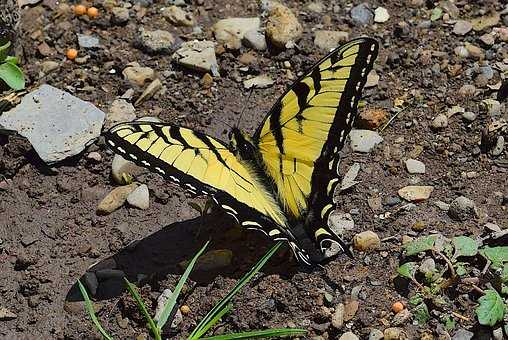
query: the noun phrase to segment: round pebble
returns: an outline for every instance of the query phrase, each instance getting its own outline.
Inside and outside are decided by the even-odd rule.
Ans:
[[[363,251],[370,251],[375,250],[379,248],[381,243],[379,236],[375,232],[371,231],[365,231],[355,235],[353,239],[354,247],[356,250]]]

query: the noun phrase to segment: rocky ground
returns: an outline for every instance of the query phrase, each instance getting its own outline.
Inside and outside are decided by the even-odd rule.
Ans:
[[[368,35],[380,41],[380,54],[364,92],[363,116],[344,151],[340,171],[345,177],[331,223],[356,243],[355,259],[342,256],[319,270],[310,271],[297,265],[287,250],[280,252],[254,281],[237,296],[232,312],[214,329],[214,333],[275,327],[299,327],[308,330],[307,339],[440,339],[503,338],[501,327],[479,327],[474,312],[478,298],[469,291],[455,291],[449,309],[433,309],[428,323],[419,323],[411,308],[395,314],[391,305],[398,300],[406,306],[414,288],[400,287],[396,279],[404,241],[427,234],[480,236],[507,228],[508,172],[506,88],[500,88],[508,69],[508,8],[500,1],[322,1],[286,1],[283,6],[266,1],[100,0],[81,3],[98,9],[98,15],[75,15],[75,2],[24,0],[21,12],[20,34],[16,40],[29,91],[50,91],[29,96],[13,111],[0,115],[0,125],[24,136],[0,133],[0,339],[93,339],[99,337],[77,298],[74,283],[82,276],[93,293],[100,320],[116,338],[149,338],[143,321],[128,295],[118,287],[118,276],[125,274],[139,285],[151,308],[155,309],[157,297],[167,288],[173,288],[182,272],[180,262],[190,258],[210,237],[214,268],[200,268],[184,291],[185,314],[164,332],[171,338],[185,338],[200,319],[270,247],[270,242],[255,232],[241,232],[219,212],[201,217],[188,203],[183,192],[154,175],[141,173],[117,159],[107,149],[98,134],[115,122],[150,117],[195,128],[226,141],[228,126],[236,123],[241,112],[245,111],[240,126],[251,133],[275,100],[290,83],[330,49],[351,38]],[[142,185],[120,186],[122,172],[131,172]],[[449,312],[456,324],[445,328],[441,316]],[[101,200],[115,189],[110,205]],[[223,22],[224,18],[249,18]],[[75,59],[69,49],[78,50]]]

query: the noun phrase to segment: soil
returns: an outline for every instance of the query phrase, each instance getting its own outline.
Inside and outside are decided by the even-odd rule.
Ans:
[[[287,249],[278,253],[249,286],[243,289],[234,300],[234,309],[213,329],[213,334],[277,327],[300,327],[309,331],[305,338],[336,339],[348,329],[365,339],[372,328],[385,329],[392,322],[391,304],[396,301],[408,302],[408,290],[396,285],[397,268],[401,260],[401,236],[416,236],[434,231],[447,235],[481,235],[486,221],[507,227],[506,199],[508,191],[505,153],[496,159],[479,149],[483,130],[492,119],[480,109],[480,100],[493,96],[488,87],[478,86],[478,93],[470,99],[457,95],[462,85],[474,83],[473,74],[466,72],[479,61],[457,58],[453,49],[467,41],[478,44],[479,32],[457,37],[451,33],[453,25],[436,22],[426,29],[418,25],[430,18],[432,2],[413,8],[394,0],[370,1],[371,9],[381,5],[391,14],[388,23],[358,27],[351,22],[349,1],[335,1],[338,11],[333,11],[334,4],[325,3],[326,10],[320,14],[306,10],[304,2],[286,1],[305,28],[297,49],[282,51],[225,51],[217,56],[221,75],[210,89],[200,83],[202,75],[177,66],[168,55],[147,55],[134,45],[138,27],[169,30],[182,39],[213,39],[210,28],[219,18],[260,16],[256,1],[193,1],[189,6],[204,33],[192,34],[192,28],[173,27],[159,13],[166,4],[159,0],[145,9],[133,8],[127,26],[111,25],[103,1],[92,2],[102,13],[96,21],[76,17],[69,11],[61,13],[56,1],[44,0],[41,4],[23,8],[17,42],[25,52],[21,61],[31,89],[45,83],[64,89],[106,111],[113,100],[132,87],[120,73],[128,63],[136,61],[157,71],[166,90],[136,107],[137,117],[152,116],[203,131],[226,141],[228,127],[215,117],[234,125],[244,109],[240,125],[246,132],[253,132],[270,106],[292,81],[282,63],[289,60],[293,74],[306,69],[324,54],[313,44],[314,28],[349,30],[351,37],[366,35],[379,39],[382,48],[375,67],[382,80],[376,88],[364,90],[365,107],[392,110],[396,98],[407,106],[381,134],[385,141],[369,155],[353,153],[347,145],[339,171],[343,175],[354,162],[362,163],[357,186],[337,197],[338,212],[352,212],[356,228],[346,238],[364,230],[374,230],[384,241],[379,249],[370,253],[357,252],[352,260],[344,255],[322,268],[310,270],[298,265]],[[212,249],[229,249],[234,253],[231,265],[216,270],[196,273],[185,287],[183,301],[191,310],[177,327],[164,329],[168,338],[185,338],[201,318],[271,246],[271,242],[257,233],[238,230],[220,211],[202,217],[190,206],[182,190],[149,173],[136,178],[150,186],[150,208],[144,211],[123,207],[108,216],[98,216],[95,211],[100,200],[115,187],[110,175],[112,155],[100,139],[81,155],[49,167],[39,160],[27,141],[20,137],[0,135],[0,175],[8,180],[0,192],[0,305],[17,315],[13,319],[0,321],[0,339],[99,339],[74,286],[90,267],[120,269],[138,286],[153,312],[160,292],[175,285],[182,272],[179,262],[189,259],[210,238]],[[148,338],[144,321],[117,279],[100,282],[95,298],[95,308],[104,327],[118,339]],[[401,208],[407,203],[384,204],[388,198],[394,198],[401,187],[416,183],[435,186],[431,198],[408,210]],[[479,217],[456,222],[433,203],[439,200],[449,203],[460,194],[472,199],[480,210]],[[76,33],[94,33],[101,37],[101,49],[87,52],[90,57],[84,65],[63,59],[66,48],[77,47]],[[251,96],[241,83],[246,77],[239,59],[244,52],[256,56],[250,72],[268,74],[276,81],[273,87],[255,90]],[[479,115],[472,123],[464,123],[459,115],[449,118],[449,126],[437,132],[430,127],[432,118],[457,104]],[[467,19],[503,9],[501,1],[459,1],[460,17]],[[331,326],[331,315],[337,303],[346,303],[358,298],[359,308],[341,330]],[[436,320],[422,327],[409,322],[400,326],[410,339],[444,335]],[[459,328],[475,326],[474,303],[471,299],[457,306],[466,319],[457,319]],[[403,161],[422,150],[418,158],[427,166],[425,175],[409,176]],[[497,43],[493,48],[485,47],[491,65],[508,57],[507,43]],[[58,60],[59,70],[48,75],[41,74],[41,61]],[[377,211],[372,210],[366,200],[378,196],[383,203]],[[103,157],[99,162],[85,157],[94,150]],[[421,233],[411,229],[416,221],[427,226]],[[50,55],[42,55],[39,45],[46,41]],[[497,84],[501,79],[498,71],[488,84]],[[135,87],[135,99],[144,90]]]

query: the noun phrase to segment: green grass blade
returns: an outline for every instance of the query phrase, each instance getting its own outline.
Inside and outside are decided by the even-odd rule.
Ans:
[[[163,328],[176,304],[177,299],[181,291],[183,286],[187,280],[194,266],[198,259],[202,254],[208,246],[210,241],[207,241],[197,254],[196,254],[188,265],[184,273],[177,284],[175,288],[173,293],[165,304],[162,312],[157,322],[157,326],[161,329]]]
[[[110,340],[114,340],[113,339],[104,329],[97,318],[91,301],[85,288],[82,283],[78,279],[78,285],[82,296],[85,302],[85,307],[87,311],[90,316],[92,321],[97,329],[104,339]]]
[[[200,338],[202,340],[224,340],[241,339],[264,338],[290,336],[307,334],[307,331],[303,329],[281,328],[283,329],[273,329],[253,331],[237,333],[233,333],[229,334],[210,337]]]
[[[216,313],[214,317],[206,324],[202,327],[203,334],[207,334],[205,333],[214,325],[227,313],[233,308],[232,304],[230,303]]]
[[[150,329],[154,335],[157,340],[161,339],[160,330],[155,323],[149,314],[147,309],[140,296],[136,289],[135,285],[131,284],[124,276],[124,281],[126,282],[127,288],[129,292],[136,302],[138,306],[139,309],[147,321]]]
[[[9,40],[8,42],[1,46],[0,47],[0,62],[4,61],[7,57],[8,55],[8,51],[11,45],[11,43]]]
[[[229,304],[232,299],[244,285],[248,283],[252,278],[264,265],[270,258],[280,247],[282,244],[282,242],[277,242],[256,264],[250,271],[239,280],[235,287],[218,303],[210,311],[201,321],[198,325],[193,331],[189,337],[190,340],[198,339],[206,333],[206,331],[214,324],[210,324],[210,320],[216,319],[216,315],[222,311],[225,306]],[[205,329],[205,325],[209,325],[208,329]]]

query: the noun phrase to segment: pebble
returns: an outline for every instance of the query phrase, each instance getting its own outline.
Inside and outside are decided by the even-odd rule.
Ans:
[[[86,155],[87,159],[92,160],[96,162],[100,162],[102,159],[102,157],[100,153],[95,151],[92,152],[90,152],[87,156]]]
[[[466,46],[457,46],[454,50],[454,52],[458,57],[463,58],[468,58],[469,56],[469,51],[464,47]]]
[[[123,185],[127,184],[125,180],[136,176],[140,174],[144,171],[142,167],[138,166],[134,163],[125,159],[121,156],[117,154],[113,157],[111,172],[113,180],[118,184]]]
[[[367,76],[367,80],[365,84],[365,87],[368,88],[377,86],[379,82],[380,78],[375,69],[371,70]]]
[[[503,333],[503,328],[499,327],[495,329],[494,329],[492,333],[493,335],[494,340],[501,340],[505,339]]]
[[[130,18],[130,16],[129,9],[124,7],[113,7],[112,10],[111,23],[119,25],[124,24],[128,22]]]
[[[259,51],[262,51],[267,49],[267,47],[265,35],[260,32],[256,29],[254,29],[246,32],[244,35],[242,42],[246,47],[252,48]]]
[[[459,95],[465,98],[470,98],[474,97],[476,92],[476,88],[474,85],[470,84],[466,84],[461,87],[458,92],[459,92]]]
[[[145,100],[149,99],[150,98],[156,94],[163,86],[162,87],[162,82],[157,78],[156,78],[148,85],[139,98],[135,101],[134,105],[138,105]]]
[[[195,25],[195,21],[192,13],[188,13],[179,7],[173,5],[169,7],[165,8],[161,11],[162,16],[174,25],[177,26],[184,26],[191,27]]]
[[[465,35],[472,30],[473,26],[472,26],[471,22],[463,20],[458,20],[455,24],[453,28],[453,32],[454,34],[462,36]]]
[[[136,119],[135,109],[132,104],[123,99],[115,99],[112,103],[108,111],[106,118],[105,128],[109,128],[118,123],[123,122],[128,122],[132,121]]]
[[[381,243],[379,236],[375,232],[371,231],[365,231],[355,235],[353,239],[354,248],[357,250],[366,252],[375,250],[379,248]]]
[[[501,104],[500,102],[496,100],[491,98],[487,98],[487,99],[482,100],[480,104],[483,110],[487,112],[490,117],[495,117],[501,114]]]
[[[454,219],[458,221],[465,221],[469,219],[477,216],[477,209],[475,204],[472,200],[468,198],[463,196],[459,196],[453,200],[449,207],[448,214]]]
[[[181,65],[197,71],[205,72],[209,72],[214,76],[219,76],[218,67],[215,51],[215,44],[211,41],[199,41],[195,40],[182,43],[181,47],[173,54],[173,58]]]
[[[266,36],[275,47],[280,48],[291,48],[296,41],[300,39],[303,33],[303,29],[297,18],[289,8],[278,3],[271,6],[268,13],[268,20],[266,26]]]
[[[374,22],[379,23],[383,23],[389,20],[390,16],[387,9],[383,7],[377,7],[374,13]]]
[[[274,84],[274,80],[268,76],[266,75],[260,75],[243,81],[243,84],[244,88],[249,89],[252,87],[257,88],[266,88],[270,87]]]
[[[207,89],[212,87],[214,83],[213,77],[208,73],[205,73],[201,79],[201,81],[200,81],[203,87]]]
[[[429,198],[434,188],[433,186],[407,186],[400,189],[399,189],[398,193],[400,197],[408,201],[413,202],[418,202],[426,200]]]
[[[361,167],[360,163],[359,163],[354,162],[348,170],[342,179],[341,184],[340,190],[343,191],[348,189],[359,183],[359,181],[356,181],[359,172]]]
[[[383,332],[377,329],[374,328],[370,331],[368,340],[382,340],[384,336]]]
[[[425,169],[425,165],[423,162],[413,159],[407,159],[405,162],[406,167],[407,171],[411,174],[425,174],[426,168]]]
[[[198,260],[195,265],[194,271],[207,271],[216,270],[230,266],[233,255],[232,251],[227,249],[221,249],[209,251],[203,254]],[[189,262],[190,261],[183,261],[179,263],[179,264],[182,269],[186,268]]]
[[[137,188],[138,184],[132,182],[132,184],[115,188],[100,202],[97,208],[97,214],[101,215],[105,215],[109,214],[122,206],[125,202],[128,196],[131,192]]]
[[[355,299],[354,299],[345,304],[344,309],[344,321],[346,322],[352,320],[357,313],[357,312],[359,308],[359,301]]]
[[[160,296],[157,299],[157,306],[155,310],[155,314],[153,318],[156,322],[157,321],[159,320],[164,309],[166,303],[173,293],[170,289],[164,289]],[[183,317],[182,313],[179,308],[177,310],[171,324],[171,328],[175,328],[183,321]]]
[[[349,40],[349,33],[344,31],[317,30],[315,32],[314,43],[317,47],[327,52],[337,47],[341,44]]]
[[[425,275],[429,275],[434,273],[436,269],[436,265],[434,259],[432,258],[427,258],[421,263],[418,269],[420,273],[424,274]]]
[[[41,63],[41,67],[42,71],[44,74],[48,74],[54,71],[60,67],[60,65],[59,63],[54,61],[48,60],[49,61],[44,61]]]
[[[494,72],[493,68],[490,65],[480,66],[480,73],[488,80],[492,79],[494,76]]]
[[[440,209],[440,210],[445,211],[447,212],[449,209],[450,205],[444,202],[441,201],[437,201],[433,203]]]
[[[468,43],[467,44],[466,42],[465,47],[468,52],[470,58],[477,59],[477,60],[484,59],[485,57],[483,49],[475,45]]]
[[[322,13],[325,9],[323,3],[319,2],[311,2],[306,5],[306,9],[311,12],[318,13]]]
[[[367,3],[361,3],[351,9],[351,17],[353,21],[356,25],[362,26],[366,26],[371,24],[373,20],[374,16]]]
[[[493,13],[493,14],[476,18],[475,18],[471,20],[473,28],[476,31],[481,31],[488,28],[495,26],[499,23],[500,19],[500,14],[496,12]]]
[[[94,36],[82,34],[77,34],[78,39],[78,43],[81,48],[92,49],[100,47],[100,43],[98,38]]]
[[[474,334],[474,333],[462,328],[459,328],[455,333],[451,339],[452,340],[470,340],[473,338]]]
[[[357,125],[362,128],[373,130],[378,128],[385,123],[388,119],[388,114],[385,109],[375,108],[368,108],[361,111],[359,116]]]
[[[433,119],[431,124],[434,129],[440,129],[444,128],[448,126],[448,117],[444,114],[440,113]]]
[[[358,336],[357,336],[352,332],[349,331],[340,336],[339,340],[359,340]]]
[[[384,340],[402,340],[407,338],[402,329],[401,328],[393,327],[389,327],[391,328],[386,328],[383,333],[384,335]]]
[[[393,319],[392,320],[392,324],[395,326],[404,326],[409,320],[412,316],[411,312],[406,308],[405,308],[401,310],[401,311],[394,315]]]
[[[81,153],[89,143],[99,137],[106,114],[93,105],[57,88],[45,84],[25,95],[16,107],[0,115],[0,127],[9,130],[16,131],[30,142],[40,158],[45,162],[50,164]]]
[[[467,121],[469,122],[473,122],[477,118],[476,114],[470,111],[466,111],[462,113],[462,118]]]
[[[498,136],[496,143],[494,147],[490,152],[492,156],[496,157],[502,154],[505,144],[505,138],[502,136]]]
[[[149,192],[148,188],[146,184],[142,184],[130,193],[127,197],[127,202],[132,206],[142,210],[145,210],[149,208]]]
[[[11,320],[17,318],[17,315],[8,309],[2,306],[0,306],[0,321],[9,320]]]
[[[485,45],[490,46],[494,45],[495,41],[495,35],[492,33],[488,33],[490,34],[485,34],[480,37],[480,41],[485,44]]]
[[[332,316],[331,322],[333,327],[337,329],[341,329],[344,325],[344,313],[345,309],[344,304],[340,303],[335,306],[335,310]]]
[[[245,35],[249,31],[258,31],[260,27],[260,17],[250,17],[248,18],[229,18],[220,20],[213,25],[212,30],[214,33],[215,37],[219,42],[224,43],[227,48],[232,49],[239,49],[241,46],[241,41]]]
[[[174,37],[170,32],[163,30],[155,30],[153,31],[147,30],[143,27],[140,27],[138,33],[137,44],[146,52],[152,54],[167,54],[171,52],[174,45],[176,41]]]
[[[144,86],[145,82],[153,80],[155,77],[155,72],[152,68],[148,67],[141,67],[137,62],[129,63],[129,66],[125,68],[122,72],[124,79],[128,80],[132,84],[140,86]]]
[[[350,138],[352,150],[355,152],[369,153],[373,150],[375,146],[383,142],[383,139],[377,132],[369,130],[352,130],[350,133]]]

